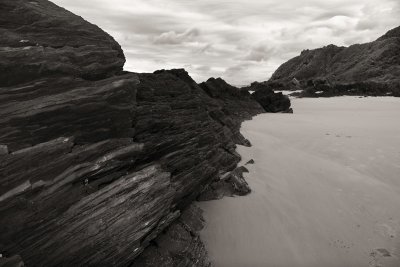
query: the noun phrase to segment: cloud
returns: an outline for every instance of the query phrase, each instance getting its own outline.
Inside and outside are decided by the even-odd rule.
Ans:
[[[193,28],[181,33],[177,33],[174,31],[165,32],[158,36],[153,39],[153,43],[156,44],[166,44],[173,45],[191,41],[200,34],[199,30],[195,28]]]
[[[232,76],[244,71],[246,67],[245,65],[237,65],[230,67],[226,69],[225,74],[225,75],[230,76]]]
[[[243,58],[246,61],[255,61],[257,62],[266,61],[275,54],[275,50],[274,48],[270,48],[266,45],[262,44],[252,48],[248,54]]]
[[[194,51],[197,53],[203,54],[211,51],[212,49],[212,44],[208,43],[204,45],[203,45],[199,48]]]
[[[194,68],[197,70],[203,72],[207,72],[211,70],[211,67],[209,66],[201,65],[203,66],[198,66]]]
[[[125,69],[137,72],[152,72],[157,69],[185,67],[196,81],[200,82],[212,77],[221,77],[234,84],[239,85],[247,84],[256,80],[261,81],[266,80],[282,63],[299,54],[304,49],[312,49],[330,44],[343,45],[373,41],[390,29],[400,25],[400,0],[288,0],[284,1],[270,0],[209,0],[195,1],[173,0],[93,0],[89,1],[73,0],[51,0],[85,18],[108,32],[121,44],[127,59]]]

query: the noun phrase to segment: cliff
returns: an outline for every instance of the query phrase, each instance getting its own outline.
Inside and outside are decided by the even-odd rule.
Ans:
[[[249,145],[248,141],[239,133],[240,122],[265,110],[246,92],[241,92],[219,80],[222,93],[217,95],[212,94],[213,80],[201,85],[196,84],[185,70],[158,71],[151,74],[123,73],[124,56],[120,47],[114,39],[96,26],[46,0],[3,0],[0,12],[0,54],[0,197],[0,266],[16,259],[32,266],[209,266],[205,249],[196,232],[202,227],[201,211],[190,203],[208,189],[209,185],[228,175],[234,184],[237,176],[235,170],[240,157],[235,151],[236,144]]]
[[[347,47],[339,47],[332,45],[317,49],[304,51],[298,56],[281,65],[272,76],[268,83],[284,86],[288,89],[306,89],[305,96],[315,96],[317,91],[320,96],[343,95],[341,94],[359,95],[391,95],[400,96],[400,27],[391,30],[383,36],[372,42],[363,44],[357,44]],[[298,86],[293,84],[299,82]]]

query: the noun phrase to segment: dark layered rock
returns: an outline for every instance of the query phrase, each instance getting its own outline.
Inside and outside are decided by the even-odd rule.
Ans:
[[[315,79],[317,80],[309,81],[303,85],[301,93],[294,94],[294,96],[305,97],[328,97],[348,95],[359,96],[391,96],[400,97],[400,91],[397,89],[400,88],[400,84],[398,85],[393,84],[389,85],[384,83],[374,82],[358,82],[346,84],[333,84],[326,80]]]
[[[145,144],[148,148],[148,152],[144,161],[152,161],[156,159],[175,175],[172,181],[176,186],[177,190],[176,195],[176,200],[186,199],[182,204],[191,202],[195,196],[187,193],[202,187],[206,183],[217,176],[221,172],[234,169],[240,157],[235,151],[235,141],[244,139],[235,127],[241,119],[226,111],[219,117],[215,118],[214,114],[224,109],[216,100],[208,96],[190,77],[185,70],[173,70],[171,71],[159,71],[152,74],[139,74],[140,82],[137,95],[137,122],[135,126],[136,133],[134,140]],[[225,124],[221,122],[231,122]]]
[[[36,80],[22,88],[35,88],[32,92],[14,90],[17,86],[2,88],[1,101],[1,129],[5,129],[0,139],[3,146],[8,148],[1,157],[0,174],[2,185],[0,195],[0,240],[2,252],[21,255],[25,263],[32,266],[79,265],[103,265],[126,266],[150,244],[150,251],[158,251],[151,243],[204,189],[211,182],[218,178],[220,173],[233,170],[241,158],[235,151],[235,140],[243,140],[238,135],[236,126],[241,119],[226,111],[216,120],[211,115],[224,109],[217,100],[209,97],[182,69],[148,74],[117,76],[97,81],[86,81],[74,78],[76,83],[57,83],[59,91],[48,92],[52,77],[42,83]],[[197,242],[193,250],[202,249]],[[177,231],[176,226],[166,231]],[[233,122],[224,124],[220,121]]]
[[[199,232],[204,226],[204,220],[202,216],[202,210],[193,204],[184,210],[180,217],[172,223],[168,230],[162,233],[152,241],[152,243],[135,261],[132,266],[158,266],[162,267],[187,266],[210,267],[211,264],[207,256],[207,252],[199,236]]]
[[[1,255],[0,260],[0,267],[24,267],[25,265],[20,256],[18,255],[14,255],[10,257],[6,257],[5,255]]]
[[[400,96],[400,27],[397,27],[375,41],[363,44],[356,44],[349,47],[338,47],[334,45],[330,45],[322,48],[311,50],[305,50],[298,56],[281,65],[272,76],[268,82],[289,89],[293,89],[291,84],[294,78],[300,82],[296,89],[305,89],[304,96],[322,96],[345,95],[389,95]]]
[[[166,169],[172,173],[171,182],[175,190],[175,198],[173,205],[185,214],[187,206],[209,187],[210,183],[218,181],[221,174],[234,170],[241,157],[235,151],[236,143],[246,145],[246,139],[240,134],[239,129],[241,121],[263,111],[256,101],[249,99],[233,99],[225,101],[219,98],[214,98],[209,95],[198,85],[191,78],[185,70],[158,70],[153,74],[139,74],[140,83],[137,92],[137,122],[135,126],[136,133],[134,140],[145,144],[148,149],[144,162],[150,162],[157,160]],[[163,235],[152,242],[143,255],[133,262],[133,266],[191,266],[195,263],[199,266],[209,266],[203,246],[195,232],[182,226],[183,222],[179,218]],[[177,241],[178,248],[186,247],[181,251],[172,245],[168,246],[168,242],[174,245]]]
[[[293,113],[293,110],[290,108],[291,104],[290,100],[288,96],[284,95],[280,92],[276,93],[273,91],[269,89],[262,89],[264,90],[259,90],[253,94],[254,99],[262,105],[266,112],[270,112],[275,113],[279,112],[288,113]]]
[[[45,76],[71,75],[75,77],[82,77],[88,79],[95,79],[108,77],[122,70],[125,60],[121,47],[112,37],[96,26],[46,0],[36,0],[32,1],[20,0],[2,0],[0,11],[0,31],[1,37],[0,52],[1,56],[0,67],[0,86],[7,86]]]
[[[68,137],[73,135],[77,144],[91,143],[111,138],[133,137],[133,121],[136,110],[135,102],[136,92],[136,85],[139,81],[136,75],[129,74],[92,82],[78,78],[67,76],[56,78],[43,78],[30,82],[8,87],[3,87],[0,91],[0,141],[7,146],[9,151],[15,151],[63,136]]]
[[[278,89],[270,84],[266,83],[262,83],[254,82],[248,87],[243,88],[243,90],[250,91],[255,91],[251,96],[261,105],[266,112],[270,112],[275,113],[279,112],[288,113],[293,113],[293,110],[290,108],[291,104],[290,100],[288,96],[284,95],[280,92],[275,93],[273,89]]]
[[[240,157],[235,151],[236,144],[250,144],[239,132],[240,122],[264,111],[249,95],[219,80],[198,86],[184,70],[159,71],[149,74],[121,73],[124,57],[119,45],[105,32],[67,11],[45,0],[29,1],[7,0],[2,2],[0,12],[0,51],[2,59],[0,66],[0,253],[10,259],[17,259],[29,266],[170,266],[209,266],[204,247],[196,233],[201,227],[200,212],[189,205],[211,184],[219,179],[222,174],[234,171],[232,176],[238,191],[246,190],[240,177],[236,178],[235,169]],[[208,88],[229,88],[228,92],[213,96]]]
[[[249,194],[251,191],[251,189],[246,181],[243,176],[243,173],[248,172],[247,168],[241,166],[234,169],[233,171],[224,173],[216,180],[207,186],[198,198],[198,201],[206,201],[220,199],[224,197],[232,197],[236,195],[241,196]]]
[[[254,164],[255,163],[254,159],[250,159],[248,162],[247,161],[245,165]]]
[[[260,104],[255,101],[247,90],[243,90],[228,84],[221,78],[212,78],[200,84],[200,86],[214,101],[208,101],[208,108],[210,112],[210,116],[221,124],[225,126],[228,135],[231,130],[233,133],[232,138],[235,143],[246,146],[250,146],[250,142],[241,135],[240,130],[240,126],[242,121],[250,119],[255,115],[264,112],[264,111]]]

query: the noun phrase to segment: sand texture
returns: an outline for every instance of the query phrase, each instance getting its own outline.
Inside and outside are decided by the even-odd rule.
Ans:
[[[292,266],[400,266],[400,98],[377,98],[337,97],[320,99],[293,99],[294,114],[262,114],[242,124],[241,133],[253,143],[252,147],[239,147],[238,152],[243,156],[242,163],[254,158],[255,164],[247,166],[250,172],[244,175],[253,191],[250,195],[201,203],[206,221],[202,236],[215,267],[226,266],[277,266],[281,267]]]

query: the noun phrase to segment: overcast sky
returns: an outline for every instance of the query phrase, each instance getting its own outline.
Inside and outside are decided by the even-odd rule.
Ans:
[[[221,77],[236,85],[244,85],[253,81],[267,80],[280,64],[297,55],[304,49],[310,49],[332,44],[347,46],[356,43],[368,42],[376,39],[390,29],[400,25],[400,0],[240,0],[94,0],[52,0],[58,4],[81,16],[110,33],[121,45],[127,59],[124,69],[137,72],[152,72],[158,69],[185,68],[196,81],[200,82],[212,77]]]

